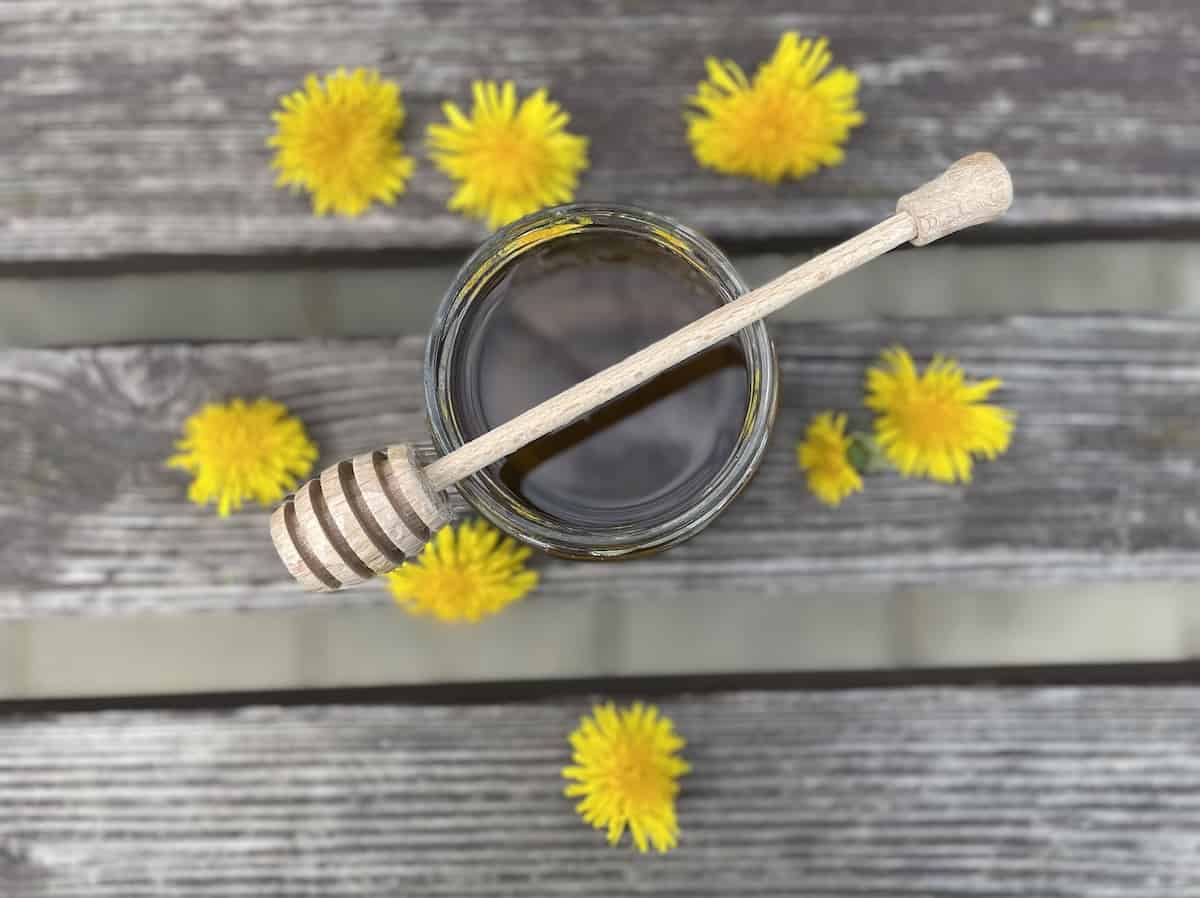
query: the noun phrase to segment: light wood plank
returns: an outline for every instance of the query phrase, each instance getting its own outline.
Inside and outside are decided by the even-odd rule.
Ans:
[[[298,250],[460,247],[476,244],[484,229],[445,211],[450,186],[422,155],[423,134],[444,99],[466,100],[472,78],[513,78],[524,92],[545,84],[573,115],[573,128],[593,141],[580,199],[637,203],[678,217],[722,240],[851,233],[882,218],[898,197],[968,151],[991,148],[1012,167],[1019,200],[1002,227],[1193,225],[1200,217],[1200,85],[1193,65],[1200,51],[1200,12],[1192,0],[963,3],[941,0],[898,6],[873,0],[765,0],[755,3],[621,2],[565,8],[549,0],[423,2],[419,0],[258,0],[250,5],[232,0],[24,0],[0,4],[0,28],[6,47],[0,66],[0,261],[120,257],[147,253],[240,255]],[[867,124],[853,135],[845,167],[779,189],[701,171],[686,148],[681,112],[711,53],[754,68],[786,28],[829,36],[838,60],[859,72]],[[306,201],[275,190],[265,141],[277,98],[300,83],[307,72],[370,65],[403,83],[410,116],[401,137],[423,159],[409,191],[395,208],[352,222],[311,217]]]
[[[969,898],[1055,895],[1157,898],[1200,894],[1200,690],[1193,688],[1054,688],[735,693],[660,702],[689,743],[684,753],[694,768],[680,796],[681,846],[673,854],[638,856],[626,845],[614,850],[575,818],[558,773],[569,757],[566,735],[591,705],[585,699],[485,707],[258,707],[238,711],[93,713],[0,721],[0,891],[9,898],[348,895],[626,896],[631,895]]]
[[[771,325],[784,377],[772,449],[754,482],[723,517],[695,539],[655,558],[609,564],[543,561],[543,595],[554,600],[616,595],[638,601],[690,590],[784,596],[908,585],[1006,587],[1022,583],[1197,580],[1200,568],[1200,320],[1104,316]],[[186,476],[162,467],[186,415],[208,399],[265,394],[284,402],[304,421],[323,452],[322,465],[391,442],[424,438],[420,339],[399,339],[0,351],[0,569],[0,617],[278,608],[330,603],[371,605],[390,601],[378,584],[323,597],[304,593],[291,582],[271,547],[266,511],[249,510],[224,520],[185,503]],[[861,406],[863,373],[882,347],[901,342],[919,357],[953,351],[973,373],[1004,378],[1000,401],[1020,414],[1014,444],[1004,459],[978,467],[975,484],[963,489],[884,476],[838,510],[827,510],[807,494],[793,451],[811,414],[826,407],[852,410],[867,425]]]

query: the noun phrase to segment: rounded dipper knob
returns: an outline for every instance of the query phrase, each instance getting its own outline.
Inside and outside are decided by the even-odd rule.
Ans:
[[[1008,210],[1013,200],[1013,184],[1007,168],[993,153],[977,152],[960,159],[948,167],[941,175],[900,198],[896,210],[908,214],[914,223],[916,235],[911,242],[917,246],[924,246],[959,230],[996,219]]]

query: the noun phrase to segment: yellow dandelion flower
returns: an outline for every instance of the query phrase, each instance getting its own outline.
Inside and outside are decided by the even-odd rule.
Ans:
[[[820,501],[832,507],[837,507],[846,497],[863,489],[863,482],[859,472],[851,462],[849,454],[854,439],[845,433],[847,415],[823,412],[815,417],[808,426],[804,440],[797,446],[797,457],[800,468],[806,472],[809,489]]]
[[[321,216],[331,211],[350,218],[363,213],[375,199],[390,205],[398,194],[403,193],[415,164],[395,135],[406,117],[397,83],[381,79],[375,70],[357,69],[350,73],[340,68],[322,81],[314,74],[307,77],[304,88],[282,98],[281,109],[272,115],[279,129],[266,143],[278,150],[271,166],[280,171],[275,185],[303,189],[311,193],[314,213]]]
[[[701,82],[688,103],[700,111],[686,111],[687,135],[699,164],[724,174],[743,175],[773,184],[785,177],[803,178],[823,166],[836,166],[844,160],[843,148],[851,129],[866,120],[857,107],[858,77],[844,66],[825,73],[832,59],[825,37],[814,41],[789,31],[783,34],[772,57],[760,66],[752,82],[735,62],[706,59],[707,80]]]
[[[451,101],[442,105],[448,124],[431,124],[428,129],[429,152],[437,167],[460,185],[448,203],[448,208],[486,221],[493,229],[539,209],[572,200],[579,173],[587,167],[587,139],[564,131],[570,116],[549,98],[545,89],[539,89],[518,104],[514,83],[475,82],[472,87],[474,104],[469,118]]]
[[[886,366],[868,370],[866,405],[878,413],[875,436],[889,461],[905,476],[928,477],[939,482],[971,481],[973,455],[993,459],[1009,447],[1015,414],[1007,409],[980,403],[1002,384],[998,378],[969,383],[956,360],[936,357],[923,374],[919,374],[908,351],[898,347],[883,352],[882,361]]]
[[[658,708],[640,703],[619,711],[610,703],[593,708],[592,717],[585,717],[570,736],[574,765],[563,768],[564,779],[577,781],[564,788],[566,797],[583,797],[576,807],[583,820],[597,829],[606,829],[608,843],[615,846],[628,826],[637,849],[645,853],[651,844],[661,853],[676,847],[679,831],[674,800],[679,791],[678,778],[690,771],[690,766],[675,754],[686,744],[674,731],[672,720],[659,715]]]
[[[243,399],[235,398],[227,404],[208,403],[184,422],[184,438],[175,444],[180,452],[166,460],[169,467],[183,470],[195,475],[187,495],[191,501],[202,506],[216,500],[219,515],[224,517],[242,506],[244,500],[251,499],[266,507],[278,501],[310,472],[318,453],[300,421],[290,415],[283,404],[262,397],[248,405]]]
[[[443,527],[425,547],[415,562],[407,563],[388,575],[389,587],[398,605],[416,615],[430,615],[445,622],[478,621],[497,612],[526,595],[538,584],[538,574],[526,568],[524,563],[531,549],[520,545],[480,518],[454,526]]]

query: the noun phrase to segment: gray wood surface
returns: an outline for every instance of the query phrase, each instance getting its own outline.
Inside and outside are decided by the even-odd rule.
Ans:
[[[630,896],[775,896],[967,898],[971,896],[1178,898],[1200,895],[1200,691],[1194,688],[1056,688],[740,693],[660,701],[689,743],[684,756],[694,765],[680,796],[681,847],[673,854],[639,856],[626,845],[614,850],[575,818],[558,773],[569,757],[565,737],[591,705],[583,699],[486,707],[262,707],[230,712],[115,712],[0,720],[0,892],[5,898],[217,896]]]
[[[615,595],[638,601],[695,589],[796,597],[805,593],[922,584],[989,586],[1140,579],[1197,580],[1200,569],[1200,321],[1128,315],[771,325],[782,368],[781,404],[771,448],[754,482],[723,517],[695,539],[655,558],[609,564],[581,564],[542,559],[543,595],[553,600]],[[185,502],[186,475],[162,467],[185,416],[208,399],[265,394],[284,402],[307,424],[327,463],[389,442],[426,436],[420,387],[422,340],[137,346],[0,352],[0,565],[0,617],[276,608],[327,604],[368,605],[390,601],[377,583],[329,597],[304,593],[291,583],[270,546],[266,511],[248,510],[225,520]],[[998,398],[1020,414],[1012,450],[999,461],[979,466],[975,483],[965,489],[884,476],[838,510],[827,510],[808,495],[793,452],[811,414],[827,407],[861,411],[863,373],[882,347],[899,342],[923,358],[939,351],[957,353],[971,373],[1001,376],[1008,384]]]
[[[573,128],[591,138],[591,162],[579,198],[637,203],[678,216],[723,240],[822,234],[858,229],[889,212],[896,198],[970,150],[991,148],[1011,165],[1019,199],[1003,225],[1130,226],[1197,222],[1200,213],[1200,86],[1200,10],[1193,0],[931,1],[900,6],[875,0],[638,3],[630,0],[565,7],[549,0],[422,2],[418,0],[194,0],[22,0],[0,4],[0,122],[0,261],[78,259],[149,253],[235,255],[303,249],[419,248],[473,245],[483,229],[445,211],[450,185],[423,159],[409,191],[396,207],[353,222],[311,217],[307,202],[273,189],[266,140],[275,101],[309,73],[346,65],[375,66],[403,83],[410,114],[402,138],[416,151],[443,98],[467,99],[472,78],[513,78],[524,91],[546,84],[573,116]],[[838,60],[859,72],[867,124],[853,134],[845,167],[778,189],[700,171],[687,151],[680,111],[712,53],[753,67],[787,28],[828,35]]]

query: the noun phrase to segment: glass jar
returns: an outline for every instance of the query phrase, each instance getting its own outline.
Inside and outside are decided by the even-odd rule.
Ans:
[[[433,444],[440,454],[448,453],[489,428],[748,290],[726,257],[704,237],[670,219],[635,208],[576,203],[535,213],[497,231],[466,261],[439,306],[427,344],[424,371],[425,396]],[[628,421],[640,420],[643,433],[652,433],[660,420],[674,422],[677,442],[645,447],[634,440],[621,458],[610,454],[573,474],[584,487],[569,505],[541,499],[552,495],[522,486],[555,466],[545,453],[515,475],[496,464],[458,483],[459,493],[477,512],[506,533],[554,555],[575,559],[614,559],[664,550],[696,534],[726,508],[753,477],[765,451],[776,407],[778,380],[777,360],[765,326],[759,321],[728,340],[723,366],[735,351],[739,397],[724,431],[712,429],[718,396],[731,397],[727,371],[700,373],[673,394],[662,390],[631,402]],[[602,427],[626,427],[616,412],[581,425],[593,440]],[[632,293],[623,306],[609,304],[605,285]],[[629,346],[630,332],[640,321],[652,336]],[[681,457],[709,453],[688,470],[677,470]],[[526,392],[511,398],[500,387],[512,379]],[[505,341],[522,309],[521,338]],[[670,307],[680,320],[668,322],[655,311]],[[496,367],[491,358],[507,358],[508,368]],[[627,480],[635,496],[623,495],[621,488]],[[666,465],[665,474],[653,468],[652,460]],[[687,427],[695,425],[696,439],[690,441]]]

